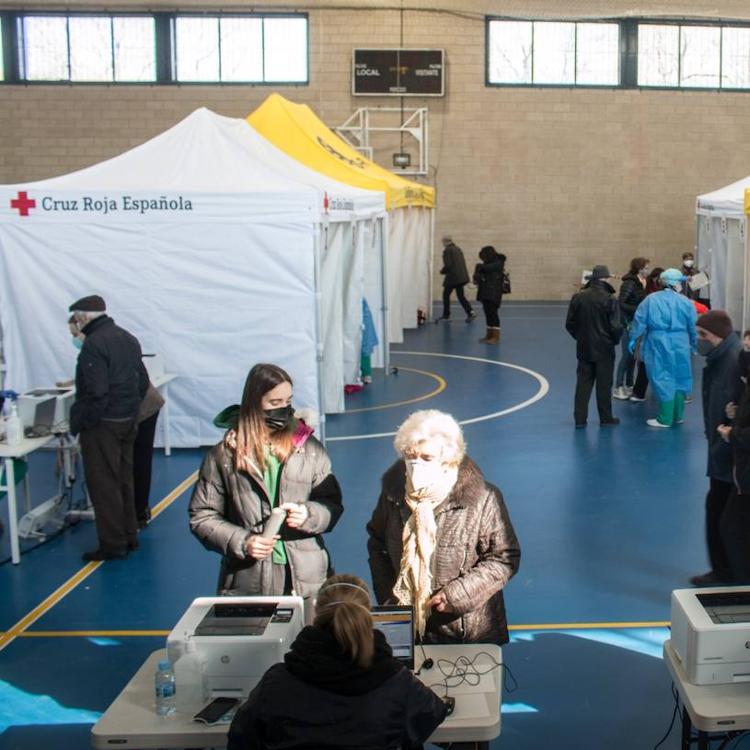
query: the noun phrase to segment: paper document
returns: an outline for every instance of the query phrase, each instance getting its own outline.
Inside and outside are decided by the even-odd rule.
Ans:
[[[710,281],[707,275],[703,272],[697,273],[688,280],[688,284],[691,290],[695,291],[703,288],[709,285]]]

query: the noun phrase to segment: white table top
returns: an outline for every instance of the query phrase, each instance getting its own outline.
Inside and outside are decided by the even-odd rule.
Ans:
[[[671,645],[671,640],[666,640],[663,647],[664,661],[672,677],[693,724],[697,730],[705,732],[715,732],[750,729],[750,683],[717,684],[713,685],[694,685],[688,682],[686,675]]]
[[[11,446],[7,445],[4,441],[0,441],[0,459],[9,458],[21,458],[42,447],[57,437],[54,433],[43,437],[25,438],[18,444]]]
[[[192,716],[202,707],[198,706],[187,714],[177,713],[169,717],[160,717],[155,713],[153,681],[157,662],[166,658],[166,651],[162,649],[152,653],[109,708],[92,728],[92,746],[98,750],[114,747],[148,749],[154,748],[225,747],[228,725],[208,726],[192,721]],[[477,686],[462,685],[454,689],[450,688],[447,693],[456,697],[456,709],[431,736],[430,742],[484,741],[491,740],[500,735],[500,686],[502,668],[498,667],[482,677],[482,682]],[[443,681],[443,676],[439,669],[438,659],[443,666],[461,656],[471,659],[484,652],[501,664],[501,650],[498,646],[482,644],[457,646],[425,646],[426,653],[435,660],[435,666],[427,672],[423,672],[419,677],[428,686]],[[478,657],[476,663],[480,672],[492,666],[489,657]],[[420,647],[417,651],[417,664],[422,661],[422,652]],[[443,696],[444,689],[434,686],[436,693]]]

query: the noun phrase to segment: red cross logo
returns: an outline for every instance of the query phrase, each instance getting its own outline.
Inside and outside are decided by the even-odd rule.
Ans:
[[[26,191],[19,191],[16,199],[12,199],[10,203],[11,208],[17,209],[20,216],[28,216],[30,208],[36,208],[36,201],[28,198]]]

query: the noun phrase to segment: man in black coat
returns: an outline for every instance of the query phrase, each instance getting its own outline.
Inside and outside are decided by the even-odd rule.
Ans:
[[[711,570],[704,574],[693,576],[689,581],[695,585],[718,585],[731,582],[732,577],[726,549],[720,533],[720,522],[733,487],[733,462],[731,445],[725,441],[717,428],[726,422],[726,407],[728,403],[738,401],[742,391],[738,358],[742,346],[728,314],[722,310],[712,310],[698,317],[696,325],[698,351],[706,360],[702,381],[702,393],[705,436],[708,442],[707,473],[710,485],[705,502],[706,539]]]
[[[120,327],[107,315],[105,302],[99,295],[91,295],[75,302],[69,307],[84,338],[76,369],[76,398],[71,410],[70,427],[72,434],[79,434],[87,487],[94,507],[99,547],[82,555],[85,561],[117,559],[126,557],[129,551],[137,547],[137,521],[134,500],[133,471],[133,445],[135,440],[139,407],[148,387],[148,375],[142,362],[140,345],[136,338]]]
[[[456,245],[448,235],[442,238],[444,248],[443,253],[443,266],[440,271],[443,276],[443,319],[450,319],[450,299],[451,293],[455,289],[457,297],[467,316],[466,321],[470,322],[477,316],[464,294],[464,287],[469,281],[469,275],[462,249]]]
[[[620,339],[622,331],[619,307],[613,288],[607,281],[611,276],[606,266],[596,265],[593,270],[587,287],[572,297],[567,314],[566,329],[577,342],[577,380],[574,407],[575,426],[582,429],[587,423],[588,405],[594,384],[596,384],[597,405],[601,426],[618,425],[620,421],[612,415],[611,394],[615,356],[615,348]]]

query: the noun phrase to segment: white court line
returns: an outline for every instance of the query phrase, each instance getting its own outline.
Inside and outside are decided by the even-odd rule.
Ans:
[[[497,412],[465,420],[460,420],[458,424],[465,425],[472,424],[497,418],[520,410],[529,406],[545,397],[549,390],[549,383],[542,375],[528,368],[513,364],[484,358],[428,352],[406,351],[393,351],[394,355],[400,354],[417,356],[440,357],[485,363],[517,370],[531,376],[537,380],[540,386],[538,391],[530,398],[525,401]],[[396,432],[388,432],[371,434],[327,437],[326,442],[331,442],[370,439],[395,436]]]

